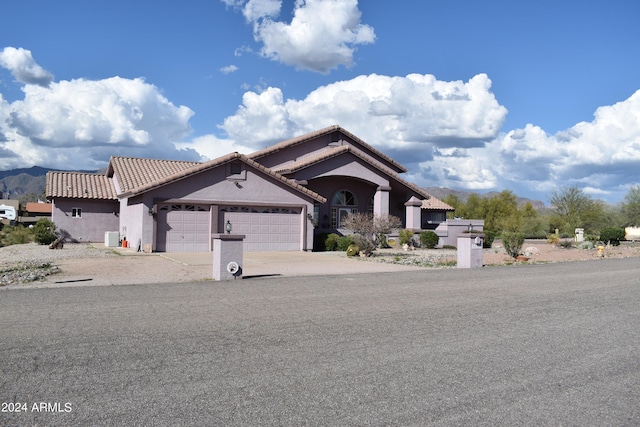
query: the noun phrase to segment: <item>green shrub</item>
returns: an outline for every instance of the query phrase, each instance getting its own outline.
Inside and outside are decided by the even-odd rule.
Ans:
[[[47,245],[51,243],[57,239],[58,235],[55,224],[50,220],[46,218],[41,218],[35,225],[33,229],[34,235],[34,240],[39,244],[43,245]]]
[[[483,248],[491,248],[494,241],[497,233],[495,231],[489,230],[484,230],[483,232],[485,236],[483,240]]]
[[[336,251],[338,247],[338,239],[341,237],[337,234],[334,233],[327,235],[325,241],[325,249],[328,251]]]
[[[399,242],[400,246],[404,245],[405,244],[409,244],[414,234],[414,232],[406,229],[402,229],[398,231],[399,238]]]
[[[502,232],[501,236],[504,247],[506,251],[511,257],[515,258],[519,256],[524,243],[525,237],[523,233],[517,232]]]
[[[7,225],[9,226],[4,227],[2,233],[2,241],[0,246],[7,246],[12,245],[30,243],[33,239],[33,234],[31,230],[22,226],[22,225],[11,226]]]
[[[615,227],[609,227],[603,229],[600,234],[600,240],[606,243],[608,242],[613,246],[620,246],[620,241],[625,239],[625,231],[623,228]]]
[[[356,245],[353,244],[349,245],[346,251],[347,256],[352,257],[358,255],[359,251],[360,253],[360,248]]]
[[[351,244],[352,246],[353,242],[351,236],[340,236],[337,241],[337,247],[339,251],[346,251]]]
[[[431,231],[422,231],[419,238],[420,240],[421,246],[423,246],[429,249],[432,249],[436,247],[439,241],[439,237],[435,232]]]
[[[550,234],[547,238],[547,243],[553,245],[557,245],[560,240],[560,237],[556,234]]]

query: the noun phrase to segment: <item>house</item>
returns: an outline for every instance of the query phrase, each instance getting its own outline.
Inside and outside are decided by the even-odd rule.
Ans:
[[[46,218],[50,219],[52,214],[52,206],[50,203],[32,202],[27,202],[25,208],[25,210],[20,218],[20,223],[27,225],[36,223],[39,219]]]
[[[51,172],[47,173],[46,196],[52,203],[52,221],[71,239],[77,241],[104,241],[105,232],[116,231],[136,249],[150,244],[154,251],[181,252],[212,250],[211,234],[224,232],[228,223],[233,233],[246,235],[243,248],[247,251],[289,251],[312,250],[315,236],[324,233],[339,231],[345,215],[355,212],[369,212],[376,215],[390,214],[401,218],[405,227],[413,230],[434,229],[446,221],[446,212],[453,209],[400,176],[407,171],[405,167],[339,126],[333,126],[279,143],[248,155],[234,153],[206,162],[194,162],[118,157],[112,157],[105,174],[91,174],[67,172]]]

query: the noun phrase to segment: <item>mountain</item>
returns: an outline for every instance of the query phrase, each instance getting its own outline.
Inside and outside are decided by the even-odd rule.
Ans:
[[[18,199],[27,194],[33,194],[40,195],[44,193],[46,184],[46,172],[53,170],[60,170],[58,169],[50,169],[37,166],[29,168],[23,168],[4,171],[0,171],[0,198],[5,199]],[[92,173],[96,171],[85,171]]]
[[[467,198],[472,194],[476,194],[484,198],[490,198],[499,195],[499,192],[489,192],[482,194],[473,192],[457,190],[441,187],[423,187],[424,190],[435,197],[441,200],[452,194],[456,196],[460,201],[466,202]],[[544,202],[538,200],[534,200],[522,197],[515,196],[519,207],[527,203],[531,203],[536,210],[541,210],[546,208]]]

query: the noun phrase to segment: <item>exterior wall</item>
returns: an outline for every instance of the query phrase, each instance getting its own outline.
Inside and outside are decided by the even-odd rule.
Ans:
[[[457,246],[457,239],[459,235],[467,232],[470,224],[473,226],[473,231],[482,233],[484,225],[484,220],[454,220],[448,219],[447,221],[440,224],[435,230],[440,238],[439,243],[440,246],[446,245]]]
[[[314,201],[298,193],[287,185],[243,165],[246,171],[242,179],[227,179],[228,172],[224,166],[178,181],[129,199],[123,199],[121,206],[121,225],[126,228],[126,236],[135,247],[139,239],[143,248],[146,243],[153,243],[155,250],[156,236],[156,215],[150,215],[149,210],[155,211],[158,203],[206,204],[211,206],[212,224],[211,233],[223,233],[222,224],[218,224],[218,205],[230,206],[237,205],[256,206],[291,206],[302,207],[304,212],[313,212]],[[302,239],[306,244],[304,249],[311,249],[313,241],[313,226],[303,228],[305,235]]]
[[[119,210],[118,201],[112,201],[89,200],[73,199],[55,199],[52,204],[52,220],[59,231],[68,235],[68,240],[80,242],[104,242],[104,236],[106,231],[119,231],[119,218],[117,214]],[[72,218],[72,208],[82,208],[82,216],[79,218]]]

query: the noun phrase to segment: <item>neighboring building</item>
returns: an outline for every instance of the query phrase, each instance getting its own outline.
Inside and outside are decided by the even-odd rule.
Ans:
[[[33,224],[42,218],[46,218],[50,219],[52,215],[52,206],[50,203],[32,202],[28,202],[25,207],[25,209],[20,217],[20,223],[27,225]]]
[[[233,153],[205,163],[120,157],[112,157],[105,175],[59,172],[48,172],[46,194],[52,202],[52,220],[74,241],[103,241],[105,232],[116,231],[136,249],[150,243],[155,251],[179,252],[211,250],[211,234],[224,232],[226,223],[230,223],[234,234],[246,234],[244,246],[247,251],[285,251],[312,250],[315,234],[339,231],[345,215],[354,212],[368,212],[378,215],[390,214],[402,218],[404,227],[414,230],[435,229],[446,221],[446,212],[452,208],[401,177],[406,168],[339,126],[331,127],[288,140],[248,155]]]

